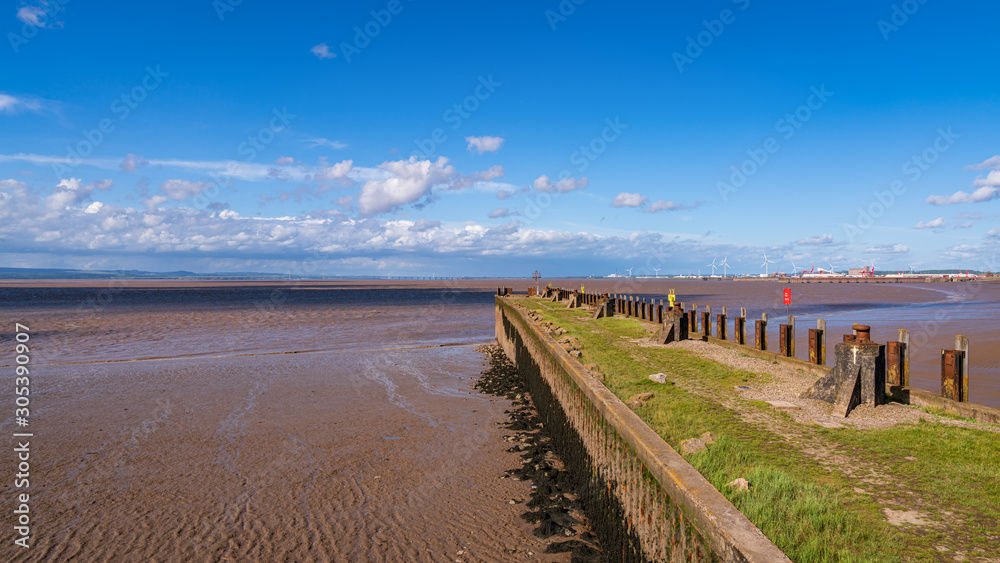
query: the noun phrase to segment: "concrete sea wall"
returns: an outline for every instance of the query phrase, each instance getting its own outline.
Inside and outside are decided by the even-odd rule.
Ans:
[[[501,296],[496,298],[496,339],[525,380],[541,417],[569,468],[582,481],[581,498],[609,561],[682,561],[775,562],[790,560],[718,491],[631,410],[550,337]]]

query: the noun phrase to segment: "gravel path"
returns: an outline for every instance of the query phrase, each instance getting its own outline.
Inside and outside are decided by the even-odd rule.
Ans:
[[[819,377],[786,366],[757,358],[740,355],[737,351],[709,343],[695,340],[669,343],[665,347],[679,348],[690,351],[702,357],[742,370],[772,376],[769,380],[735,388],[734,393],[743,399],[770,402],[777,409],[787,412],[795,422],[818,425],[831,428],[849,426],[866,429],[889,427],[901,423],[916,423],[922,418],[933,419],[937,417],[913,407],[897,403],[891,403],[874,408],[866,405],[860,405],[845,418],[831,413],[832,405],[823,401],[799,398]]]

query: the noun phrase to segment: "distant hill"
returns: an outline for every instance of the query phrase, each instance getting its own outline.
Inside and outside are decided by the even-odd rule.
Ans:
[[[228,278],[287,279],[287,275],[257,272],[203,273],[196,273],[188,271],[152,272],[137,270],[87,270],[43,268],[0,268],[0,279],[173,279],[196,278]]]

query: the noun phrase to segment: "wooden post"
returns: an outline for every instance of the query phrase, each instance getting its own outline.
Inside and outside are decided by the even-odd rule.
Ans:
[[[901,352],[902,360],[901,386],[905,387],[909,387],[909,366],[910,362],[909,335],[907,330],[903,329],[899,329],[898,333],[899,337],[898,340],[903,344]]]
[[[792,315],[788,315],[788,324],[790,328],[789,346],[788,357],[795,357],[795,317]]]
[[[897,386],[901,385],[902,367],[902,358],[901,349],[903,345],[897,341],[890,341],[886,343],[886,381],[889,386]]]
[[[969,401],[968,391],[969,369],[969,340],[966,336],[960,335],[956,335],[955,340],[955,349],[962,351],[961,382],[961,391],[962,401]]]
[[[827,357],[826,352],[827,333],[825,320],[821,319],[817,319],[817,330],[820,331],[820,339],[818,351],[819,351],[817,359],[817,365],[825,365]]]

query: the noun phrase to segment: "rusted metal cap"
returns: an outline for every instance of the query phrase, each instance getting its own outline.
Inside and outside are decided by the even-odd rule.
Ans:
[[[870,342],[870,326],[856,323],[851,327],[857,334],[857,342]]]

